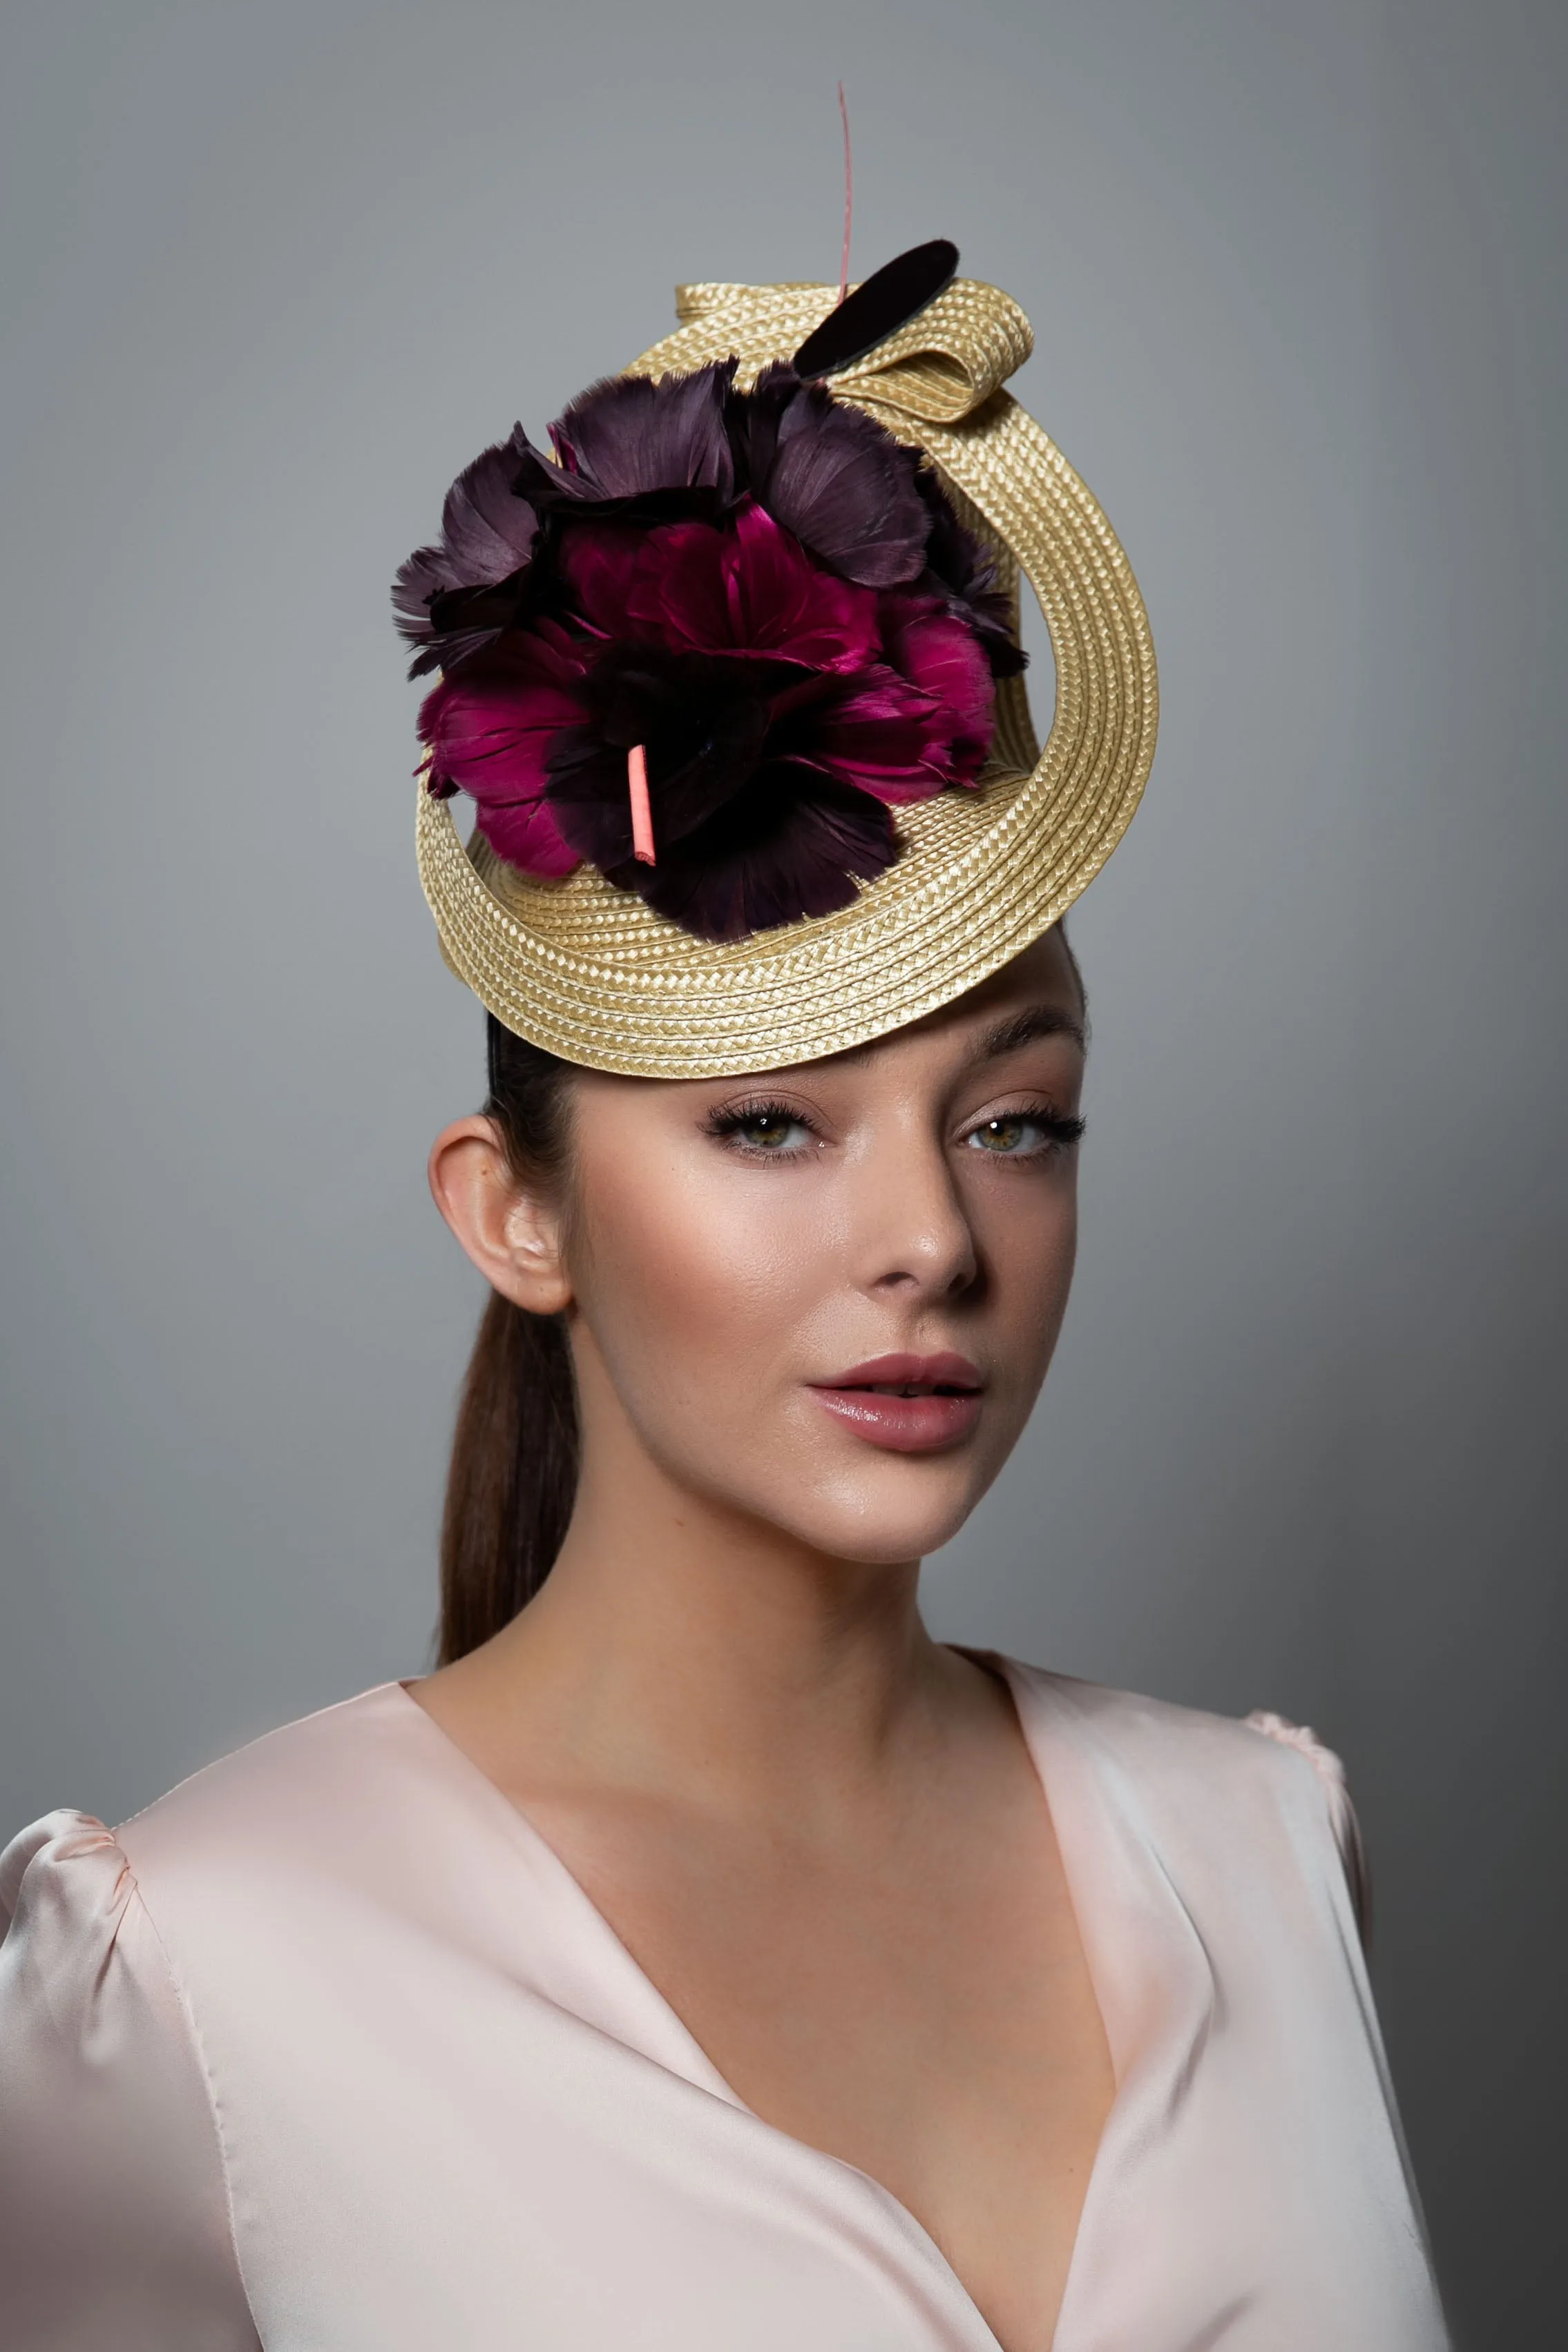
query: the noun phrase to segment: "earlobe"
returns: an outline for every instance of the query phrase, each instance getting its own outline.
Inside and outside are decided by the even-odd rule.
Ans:
[[[560,1313],[572,1300],[563,1259],[558,1218],[543,1196],[520,1190],[493,1123],[479,1116],[456,1121],[437,1138],[428,1160],[428,1180],[435,1202],[458,1242],[491,1286],[531,1313]]]

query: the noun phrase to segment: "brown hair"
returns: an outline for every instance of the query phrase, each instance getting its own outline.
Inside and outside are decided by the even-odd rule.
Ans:
[[[540,1588],[558,1556],[575,1500],[579,1462],[578,1419],[569,1345],[562,1318],[533,1315],[494,1291],[484,1310],[459,1402],[441,1530],[438,1662],[445,1664],[469,1653],[509,1622]],[[498,1128],[512,1173],[520,1182],[558,1189],[564,1178],[573,1066],[514,1034],[487,1014],[489,1090],[483,1111]]]

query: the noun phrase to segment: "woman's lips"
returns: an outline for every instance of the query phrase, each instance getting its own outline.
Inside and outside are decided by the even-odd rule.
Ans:
[[[865,1441],[887,1450],[908,1453],[933,1452],[955,1444],[973,1431],[982,1409],[984,1381],[976,1367],[960,1356],[946,1353],[927,1357],[906,1354],[888,1355],[854,1367],[828,1382],[810,1384],[822,1403]]]

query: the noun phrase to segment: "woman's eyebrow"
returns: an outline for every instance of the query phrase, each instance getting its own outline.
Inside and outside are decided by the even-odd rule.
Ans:
[[[1051,1036],[1068,1035],[1086,1053],[1087,1034],[1084,1023],[1076,1013],[1059,1006],[1038,1004],[1009,1016],[980,1034],[970,1058],[978,1063],[999,1058],[1032,1042]],[[885,1041],[879,1039],[826,1058],[841,1068],[866,1065]],[[781,1080],[788,1078],[788,1070],[779,1073]]]
[[[1038,1005],[1027,1008],[996,1024],[977,1039],[973,1058],[980,1062],[999,1058],[1036,1040],[1059,1035],[1069,1036],[1081,1050],[1086,1050],[1086,1034],[1083,1024],[1076,1014],[1060,1006]]]

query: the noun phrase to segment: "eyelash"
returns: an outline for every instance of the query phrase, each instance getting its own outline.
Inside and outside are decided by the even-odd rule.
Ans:
[[[801,1127],[815,1137],[811,1121],[797,1108],[774,1099],[762,1098],[718,1108],[708,1116],[706,1129],[716,1140],[729,1143],[738,1155],[756,1160],[795,1162],[805,1156],[805,1148],[799,1145],[771,1149],[744,1141],[743,1129],[768,1120]],[[986,1155],[1032,1165],[1076,1147],[1086,1130],[1083,1118],[1061,1114],[1048,1104],[1033,1101],[979,1123],[963,1135],[966,1143],[985,1126],[1015,1122],[1033,1124],[1044,1131],[1047,1143],[1028,1151]]]
[[[804,1156],[801,1147],[770,1150],[744,1141],[742,1130],[768,1119],[802,1127],[815,1136],[810,1121],[793,1107],[772,1099],[760,1098],[715,1108],[706,1121],[707,1132],[719,1140],[730,1143],[739,1155],[757,1160],[793,1160]]]

